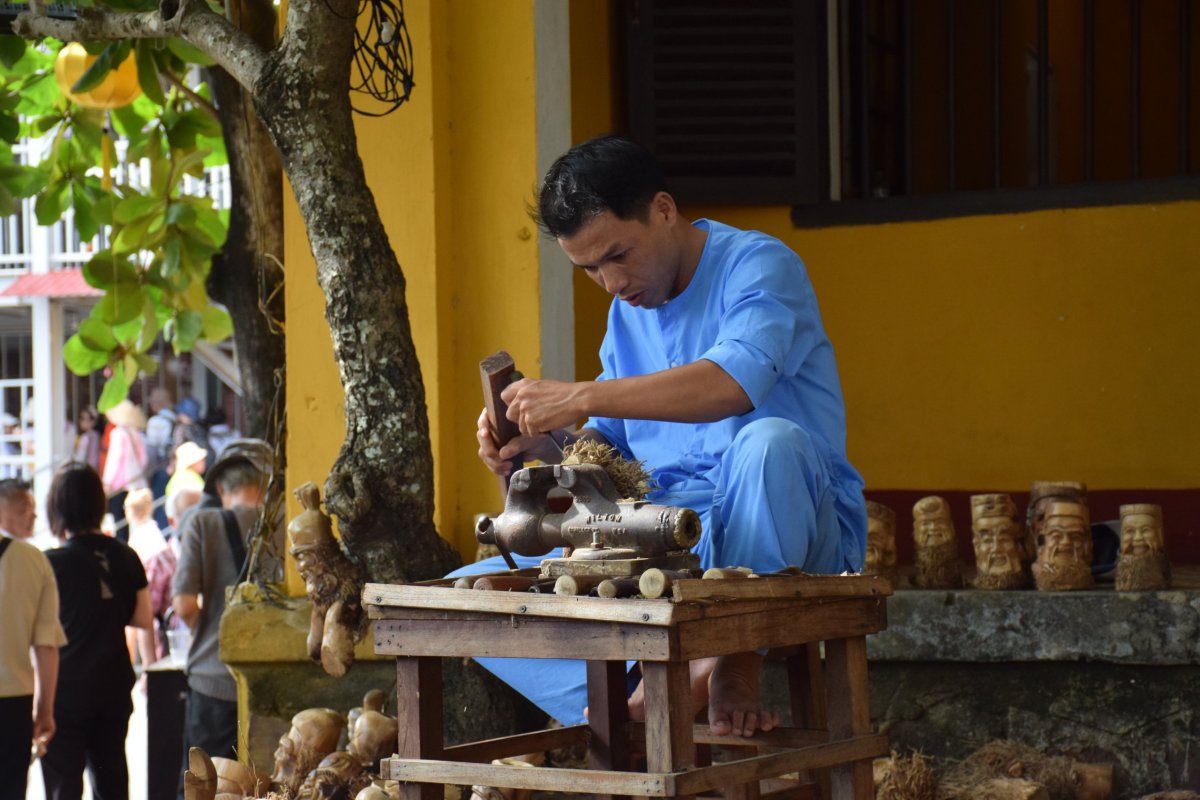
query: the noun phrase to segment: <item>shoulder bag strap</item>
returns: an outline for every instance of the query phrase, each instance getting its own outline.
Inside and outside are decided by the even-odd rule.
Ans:
[[[229,545],[236,568],[240,573],[246,558],[246,550],[236,515],[231,509],[222,509],[222,516]]]

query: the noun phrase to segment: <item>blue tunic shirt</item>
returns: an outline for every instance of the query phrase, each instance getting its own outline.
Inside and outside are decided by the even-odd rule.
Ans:
[[[809,433],[830,463],[840,520],[856,528],[864,524],[862,480],[846,458],[844,405],[833,349],[822,325],[815,294],[801,259],[780,240],[757,231],[743,231],[715,221],[698,220],[693,225],[709,233],[696,271],[686,288],[668,303],[654,308],[639,308],[614,299],[609,312],[607,332],[600,351],[603,370],[599,380],[642,375],[705,359],[716,363],[742,387],[754,407],[750,412],[711,423],[684,423],[593,417],[586,425],[600,432],[627,457],[643,461],[667,496],[693,478],[709,476],[740,429],[758,418],[778,417],[795,422]],[[852,539],[865,540],[865,529],[848,531]]]

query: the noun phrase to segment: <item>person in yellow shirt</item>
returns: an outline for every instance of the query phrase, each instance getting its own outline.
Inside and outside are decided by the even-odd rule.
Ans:
[[[203,476],[207,466],[208,451],[190,440],[176,448],[174,473],[166,485],[165,494],[168,503],[177,492],[183,489],[197,489],[203,492],[205,480]]]

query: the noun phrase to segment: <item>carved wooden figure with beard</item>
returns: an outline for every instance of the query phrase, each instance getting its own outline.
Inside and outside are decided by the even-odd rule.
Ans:
[[[1055,500],[1074,502],[1087,506],[1087,489],[1085,483],[1073,481],[1039,481],[1032,482],[1026,516],[1026,554],[1030,564],[1036,559],[1039,546],[1037,538],[1044,520],[1046,505]]]
[[[274,755],[275,767],[271,779],[272,789],[289,797],[294,797],[308,775],[324,758],[335,750],[345,724],[343,717],[335,711],[325,708],[310,708],[297,713],[292,719],[292,727],[280,740]]]
[[[294,491],[305,510],[288,524],[289,552],[295,559],[298,571],[304,579],[307,593],[313,603],[307,646],[309,657],[320,663],[326,672],[335,677],[342,677],[354,662],[354,646],[365,636],[368,620],[361,606],[360,596],[365,577],[360,567],[348,557],[333,534],[330,518],[321,512],[319,490],[312,482],[306,482]]]
[[[1044,507],[1038,535],[1038,557],[1032,568],[1038,590],[1055,591],[1086,589],[1093,585],[1091,566],[1093,551],[1088,508],[1082,503],[1057,500],[1043,500],[1040,504]]]
[[[877,575],[887,578],[895,587],[898,577],[895,532],[895,515],[892,509],[882,504],[868,500],[867,505],[868,520],[866,552],[863,573],[869,575]]]
[[[913,507],[914,527],[914,552],[915,568],[913,578],[914,585],[920,588],[935,589],[949,589],[962,587],[961,563],[959,559],[955,534],[948,503],[938,495],[921,498]]]
[[[977,570],[974,587],[984,589],[1011,589],[1026,588],[1032,584],[1023,531],[1017,519],[1016,505],[1008,494],[985,494],[971,496],[973,541]]]
[[[1170,567],[1166,556],[1161,507],[1153,504],[1132,504],[1120,506],[1121,531],[1119,555],[1116,576],[1116,589],[1123,591],[1135,591],[1167,588],[1170,583]]]

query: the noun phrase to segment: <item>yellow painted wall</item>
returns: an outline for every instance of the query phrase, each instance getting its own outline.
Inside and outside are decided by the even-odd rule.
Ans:
[[[415,88],[410,102],[389,116],[377,119],[358,117],[357,131],[368,179],[407,281],[409,312],[426,391],[435,462],[436,520],[440,533],[469,555],[475,550],[470,517],[479,511],[496,511],[500,502],[493,479],[475,456],[474,421],[482,405],[477,362],[496,349],[508,349],[529,374],[536,374],[539,361],[537,302],[537,239],[524,210],[536,179],[533,2],[496,4],[478,0],[410,0],[404,5],[415,56]],[[307,480],[323,481],[344,439],[342,391],[333,361],[324,307],[302,223],[289,193],[286,227],[288,341],[289,489]]]
[[[804,258],[819,298],[825,325],[837,352],[847,406],[849,454],[872,488],[1027,490],[1032,479],[1085,480],[1091,488],[1188,488],[1200,485],[1200,342],[1195,319],[1200,283],[1200,203],[1186,203],[1052,211],[912,223],[796,230],[783,207],[687,208],[684,215],[709,217],[778,236]],[[573,137],[576,142],[620,126],[621,63],[612,46],[613,16],[607,0],[572,0]],[[592,378],[608,299],[586,279],[577,282],[577,375]]]

